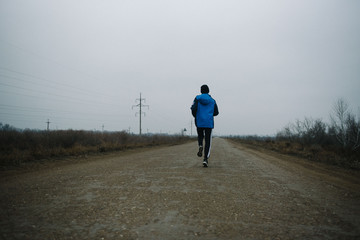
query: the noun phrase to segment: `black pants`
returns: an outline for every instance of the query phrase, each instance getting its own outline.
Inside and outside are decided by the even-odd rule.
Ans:
[[[205,147],[204,158],[206,159],[210,157],[211,143],[212,133],[212,129],[210,128],[197,128],[198,138],[198,144],[199,146],[203,146],[203,140],[205,136]]]

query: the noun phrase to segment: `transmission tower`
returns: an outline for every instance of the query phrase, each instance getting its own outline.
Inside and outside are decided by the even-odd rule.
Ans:
[[[141,103],[144,101],[145,103],[145,99],[141,97],[141,92],[140,94],[140,98],[135,100],[140,102],[138,103],[140,104],[134,105],[132,106],[132,110],[135,107],[139,107],[139,112],[135,114],[136,117],[136,114],[139,114],[139,135],[143,134],[142,133],[142,115],[143,113],[145,117],[145,113],[143,112],[142,111],[142,107],[147,107],[149,110],[149,105],[145,105]]]
[[[49,118],[46,123],[47,123],[47,131],[49,131],[49,126],[51,122],[50,123]]]

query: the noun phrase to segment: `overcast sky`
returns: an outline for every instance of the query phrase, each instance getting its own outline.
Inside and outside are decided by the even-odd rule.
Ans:
[[[360,1],[354,0],[188,0],[0,0],[0,121],[21,128],[46,129],[46,120],[50,120],[50,129],[70,129],[103,130],[129,130],[135,133],[139,132],[139,116],[134,116],[139,108],[133,107],[141,93],[150,109],[144,107],[143,132],[179,133],[184,127],[191,133],[191,118],[190,107],[202,84],[208,84],[212,96],[217,102],[220,114],[215,120],[215,133],[221,135],[242,135],[247,134],[270,135],[275,134],[289,123],[305,117],[320,118],[327,122],[334,102],[341,97],[347,100],[357,115],[360,103]]]

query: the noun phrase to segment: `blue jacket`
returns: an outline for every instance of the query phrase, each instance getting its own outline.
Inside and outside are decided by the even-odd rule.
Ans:
[[[216,102],[209,94],[205,93],[200,95],[199,95],[195,98],[193,103],[191,107],[192,114],[195,118],[195,125],[200,128],[214,128],[214,116],[216,116],[219,114],[218,109]]]

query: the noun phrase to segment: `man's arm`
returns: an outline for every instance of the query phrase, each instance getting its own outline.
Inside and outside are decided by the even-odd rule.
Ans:
[[[198,104],[198,100],[195,98],[193,103],[191,107],[191,109],[193,117],[196,117],[197,110]]]
[[[218,107],[216,103],[216,101],[214,107],[214,112],[213,116],[217,116],[219,114]]]

